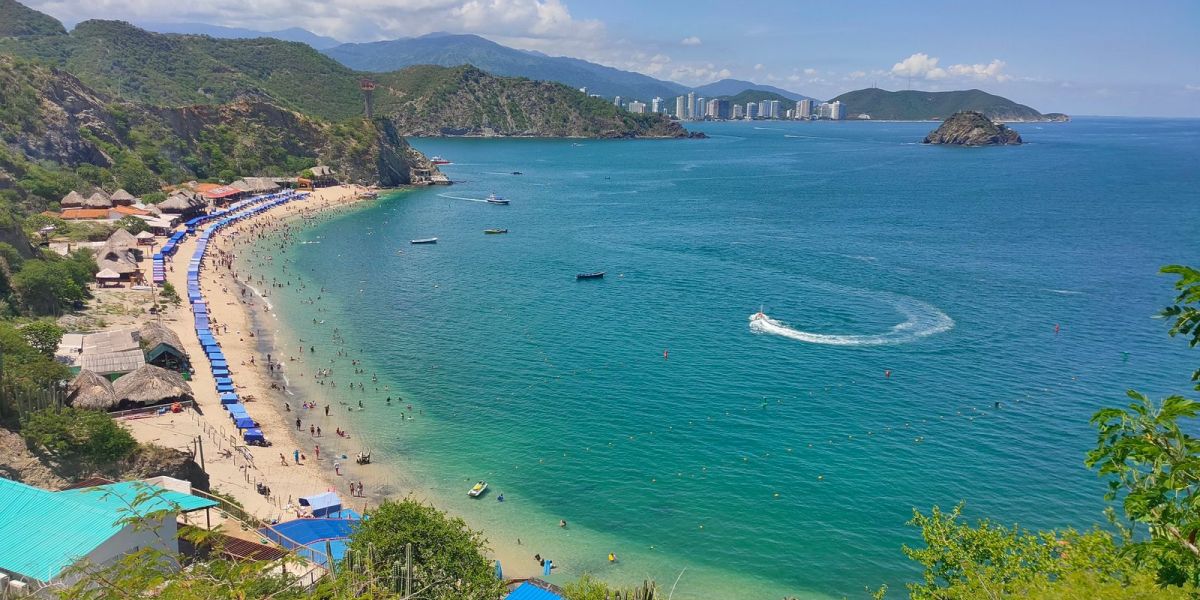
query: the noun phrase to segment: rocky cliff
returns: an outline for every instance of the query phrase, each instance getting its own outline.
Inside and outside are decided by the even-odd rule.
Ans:
[[[1015,131],[1001,124],[997,124],[983,114],[975,111],[962,111],[945,120],[939,127],[924,138],[923,143],[969,146],[1002,145],[1022,144],[1021,136]]]
[[[107,180],[136,194],[157,190],[160,183],[196,179],[231,179],[238,176],[291,175],[316,164],[331,165],[343,180],[368,185],[393,185],[410,182],[412,169],[436,169],[400,137],[389,122],[354,119],[335,124],[286,109],[254,96],[224,104],[166,108],[116,100],[83,84],[80,80],[63,71],[0,55],[0,186],[20,195],[31,194],[52,202],[68,191],[60,188],[98,178]]]

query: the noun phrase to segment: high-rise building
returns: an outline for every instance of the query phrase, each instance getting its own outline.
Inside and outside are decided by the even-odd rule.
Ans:
[[[646,104],[642,102],[634,100],[629,103],[628,108],[629,111],[636,114],[646,114]]]
[[[684,119],[686,116],[686,107],[685,109],[686,100],[685,96],[681,96],[676,97],[675,116],[678,119]]]
[[[751,102],[746,104],[745,117],[746,120],[753,120],[759,116],[759,104]]]
[[[832,104],[825,102],[818,106],[817,117],[821,119],[828,119],[832,118]]]
[[[613,101],[614,106],[621,107],[621,95],[620,97],[619,95],[614,98],[614,103]]]
[[[686,116],[688,119],[692,119],[696,118],[696,96],[694,91],[687,94],[687,114]]]
[[[738,120],[744,118],[744,109],[743,105],[739,104],[733,104],[731,114],[731,119]]]
[[[796,111],[798,119],[808,119],[812,117],[813,100],[809,99],[804,99],[797,102],[797,106]]]
[[[710,118],[724,120],[729,119],[731,114],[729,101],[725,99],[713,99],[708,101],[706,111],[706,115]]]
[[[651,113],[658,113],[662,112],[662,107],[663,99],[660,97],[654,97],[651,102]]]
[[[706,100],[703,96],[696,99],[696,118],[703,120],[707,115],[705,111],[706,107]]]
[[[757,116],[760,118],[767,118],[769,115],[769,105],[767,101],[763,100],[758,103],[757,108]]]
[[[769,104],[769,109],[768,116],[773,119],[777,119],[781,117],[781,102],[778,100],[772,100]]]
[[[830,111],[830,119],[835,120],[843,120],[843,109],[841,101],[835,101],[831,104]]]

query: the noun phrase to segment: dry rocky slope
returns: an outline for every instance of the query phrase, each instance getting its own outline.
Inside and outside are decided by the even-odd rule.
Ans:
[[[924,138],[923,143],[968,146],[1005,145],[1015,145],[1023,143],[1018,133],[1002,124],[995,123],[982,113],[971,111],[962,111],[945,120],[939,127]]]
[[[226,104],[166,108],[116,100],[85,85],[75,77],[60,70],[0,55],[0,181],[18,181],[30,163],[50,164],[70,169],[88,165],[104,169],[117,169],[121,160],[140,160],[160,178],[167,181],[203,176],[216,154],[259,166],[237,175],[281,174],[289,162],[304,161],[329,165],[346,181],[369,185],[394,186],[411,182],[413,169],[433,169],[428,160],[398,135],[388,122],[357,119],[335,124],[310,117],[263,100],[245,99]]]

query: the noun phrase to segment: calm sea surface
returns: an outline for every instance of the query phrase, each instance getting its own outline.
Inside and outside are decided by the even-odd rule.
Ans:
[[[967,514],[1030,527],[1086,526],[1102,520],[1102,483],[1081,464],[1096,435],[1086,421],[1098,407],[1120,403],[1131,386],[1158,396],[1187,390],[1187,377],[1200,359],[1151,316],[1172,298],[1171,280],[1155,273],[1164,263],[1200,263],[1200,121],[1082,118],[1066,124],[1019,124],[1022,147],[977,149],[927,147],[916,143],[933,125],[909,123],[702,124],[709,140],[649,141],[420,139],[415,147],[455,161],[444,169],[459,185],[401,193],[309,230],[275,262],[289,267],[293,287],[272,300],[321,359],[331,359],[344,402],[363,400],[367,410],[350,414],[352,428],[384,464],[404,464],[390,486],[402,494],[415,484],[504,544],[516,542],[561,564],[552,580],[568,580],[587,570],[616,581],[656,580],[679,598],[858,597],[885,582],[897,591],[917,574],[900,549],[920,538],[906,523],[913,509],[967,501]],[[492,483],[489,497],[469,502],[464,492],[478,478]],[[339,349],[363,358],[361,376],[333,352]],[[481,202],[492,190],[512,200],[510,207]],[[575,281],[575,273],[601,270],[604,280]],[[770,319],[751,328],[749,317],[761,307]],[[411,246],[408,240],[435,236],[437,245]],[[486,228],[509,228],[508,235],[483,235]],[[348,391],[349,381],[366,383],[366,391]]]

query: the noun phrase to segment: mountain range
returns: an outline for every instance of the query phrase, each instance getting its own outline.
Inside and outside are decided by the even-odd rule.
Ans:
[[[318,50],[325,50],[342,44],[342,42],[331,37],[319,35],[305,29],[296,27],[273,31],[259,31],[250,29],[219,26],[200,23],[182,22],[184,23],[146,22],[139,21],[134,23],[141,28],[153,32],[198,35],[205,35],[216,38],[233,39],[271,38],[280,40],[304,43]]]

